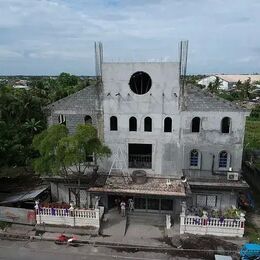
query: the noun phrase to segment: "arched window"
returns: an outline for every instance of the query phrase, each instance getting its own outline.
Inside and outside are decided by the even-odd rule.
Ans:
[[[199,154],[198,150],[193,149],[190,153],[190,166],[194,167],[198,167],[199,165]]]
[[[170,117],[166,117],[164,120],[164,132],[172,132],[172,119]]]
[[[111,118],[110,116],[110,130],[113,131],[117,131],[118,130],[117,117],[116,116],[112,116]]]
[[[221,122],[221,132],[224,133],[229,133],[230,131],[230,127],[231,119],[228,117],[224,117]]]
[[[144,131],[148,132],[152,132],[152,119],[150,117],[146,117],[144,120]]]
[[[61,115],[58,116],[58,120],[59,124],[67,125],[66,124],[66,116],[61,114]]]
[[[228,161],[229,157],[227,152],[225,151],[221,151],[219,154],[219,168],[227,168],[228,166]]]
[[[92,120],[91,116],[87,115],[86,115],[84,119],[86,125],[87,124],[92,124]]]
[[[137,119],[135,117],[131,117],[129,120],[129,131],[137,131]]]
[[[200,132],[200,118],[198,117],[194,117],[192,120],[192,132]]]

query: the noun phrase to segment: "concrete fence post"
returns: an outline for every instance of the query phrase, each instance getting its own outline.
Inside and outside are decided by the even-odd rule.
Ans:
[[[41,224],[41,214],[40,209],[39,202],[37,199],[35,202],[35,207],[34,205],[35,211],[36,224]],[[39,223],[36,222],[38,222],[37,219],[37,214],[39,217]]]
[[[185,215],[186,214],[182,213],[180,215],[180,234],[184,234],[185,232],[185,228],[186,230],[185,225]]]
[[[171,215],[167,214],[166,217],[166,229],[170,229],[171,227]]]
[[[238,228],[239,237],[243,237],[245,228],[245,214],[241,213],[240,216],[240,226]]]

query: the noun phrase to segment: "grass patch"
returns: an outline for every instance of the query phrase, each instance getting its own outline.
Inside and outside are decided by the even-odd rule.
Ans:
[[[245,232],[245,236],[247,236],[249,240],[250,243],[259,243],[260,245],[260,229],[258,228],[252,223],[248,221],[246,223]]]
[[[247,150],[248,149],[260,149],[260,120],[258,121],[254,121],[248,120],[246,121],[245,136],[245,140],[244,144]]]

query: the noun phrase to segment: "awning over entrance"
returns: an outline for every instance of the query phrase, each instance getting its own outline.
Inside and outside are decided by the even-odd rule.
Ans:
[[[187,195],[187,188],[184,183],[180,180],[174,179],[168,179],[160,177],[155,177],[147,176],[147,181],[142,184],[138,184],[132,181],[131,177],[124,177],[117,174],[113,175],[107,176],[106,182],[101,186],[94,186],[88,189],[91,192],[101,192],[115,194],[123,194],[148,195],[171,196],[178,196],[182,197]]]

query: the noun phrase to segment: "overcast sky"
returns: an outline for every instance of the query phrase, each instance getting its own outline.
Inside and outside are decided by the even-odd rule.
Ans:
[[[102,41],[104,46],[104,61],[178,61],[178,42],[183,39],[189,39],[188,73],[247,73],[260,72],[260,0],[120,0],[0,0],[0,74],[4,75],[25,74],[29,75],[58,74],[63,71],[80,75],[94,75],[94,56],[93,41]]]

